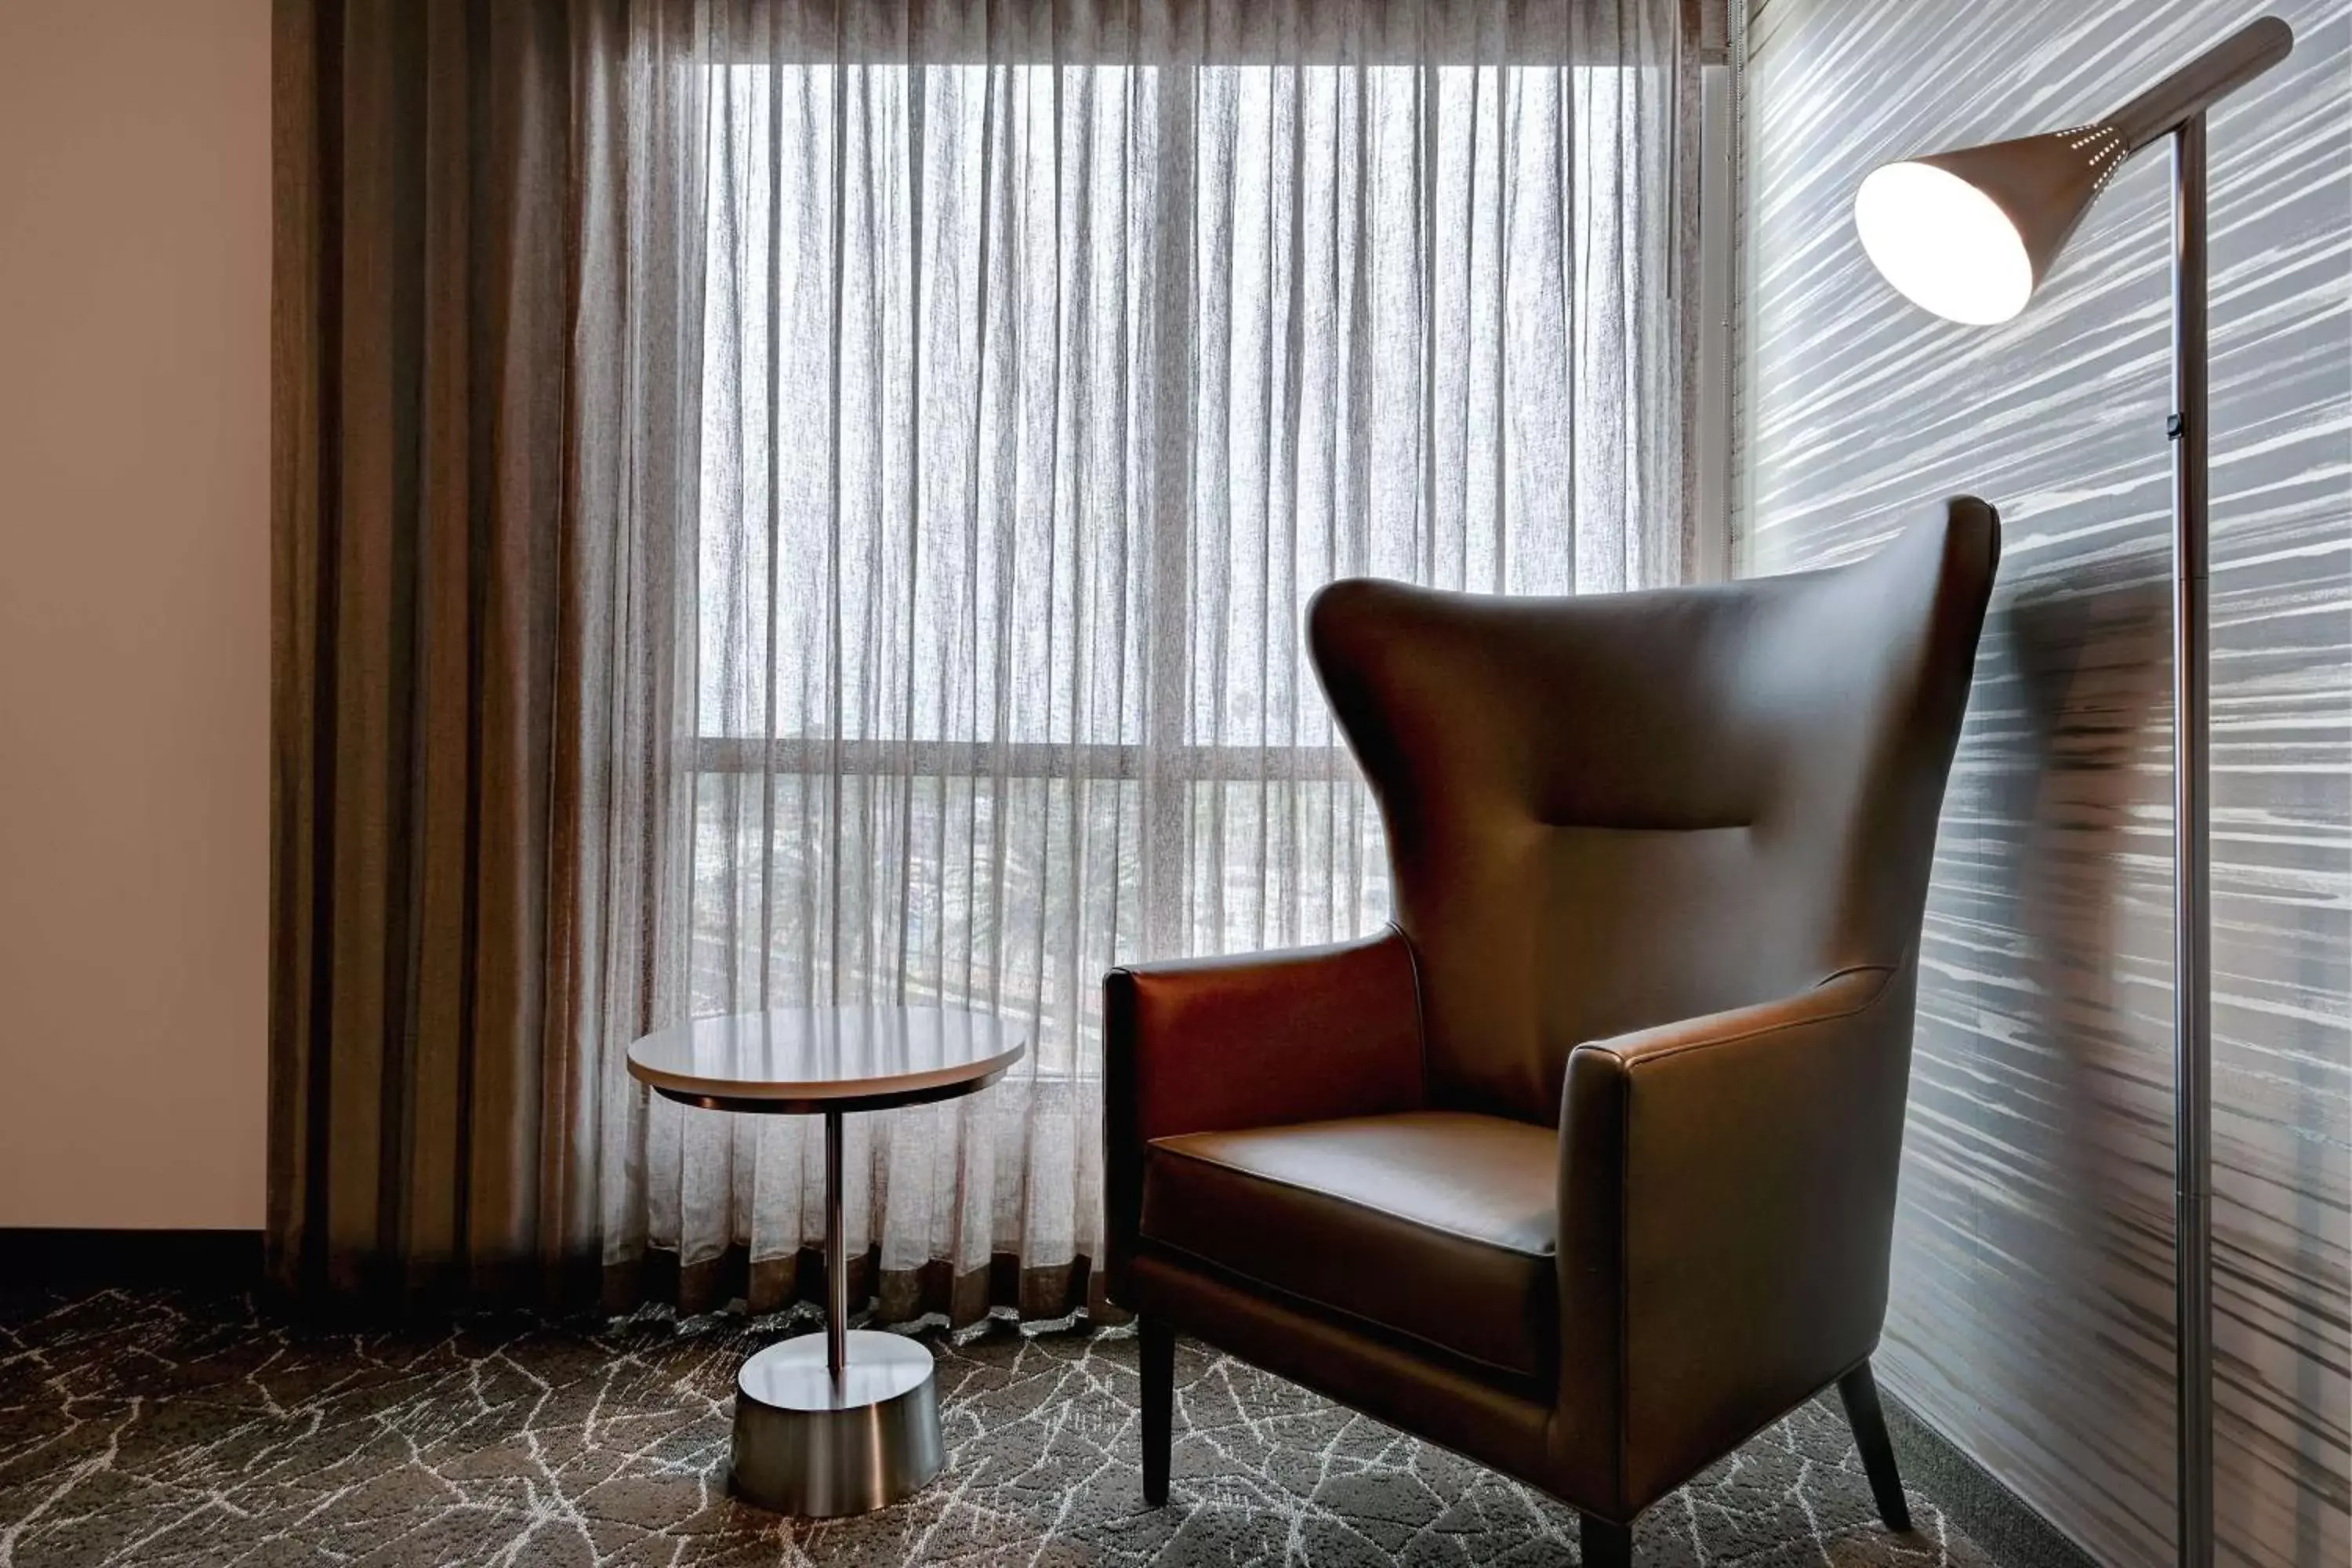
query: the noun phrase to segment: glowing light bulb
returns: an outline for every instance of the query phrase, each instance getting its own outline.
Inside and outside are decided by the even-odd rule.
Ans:
[[[1957,322],[1989,326],[2011,320],[2025,307],[2034,286],[2033,268],[2023,240],[2003,208],[1973,184],[1934,164],[1904,161],[1877,168],[1864,180],[1855,196],[1854,219],[1864,251],[1891,285],[1925,310]]]

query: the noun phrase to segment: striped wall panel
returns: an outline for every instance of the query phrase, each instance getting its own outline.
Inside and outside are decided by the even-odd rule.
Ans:
[[[1867,267],[1849,218],[1854,184],[1884,159],[2082,122],[2257,13],[2223,0],[1769,0],[1751,30],[1747,114],[1737,546],[1743,571],[1771,572],[1852,558],[1947,493],[1979,492],[2003,511],[2007,549],[1962,752],[1948,795],[1930,910],[1885,1376],[1901,1395],[2105,1563],[2158,1563],[2172,1557],[2168,703],[2168,174],[2161,152],[2142,153],[2109,191],[2026,316],[1992,331],[1939,323],[1899,300]],[[2276,0],[2300,38],[2294,59],[2217,113],[2212,123],[2214,690],[2220,1526],[2225,1563],[2336,1566],[2347,1561],[2347,1175],[2352,1164],[2352,9],[2341,0]]]

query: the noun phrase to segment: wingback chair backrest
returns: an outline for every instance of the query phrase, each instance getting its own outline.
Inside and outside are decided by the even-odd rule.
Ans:
[[[1397,922],[1413,947],[1422,986],[1428,1093],[1432,1103],[1557,1125],[1567,1057],[1582,1041],[1795,994],[1850,967],[1914,963],[1938,814],[1998,554],[1998,518],[1985,502],[1962,497],[1870,558],[1848,566],[1714,586],[1566,598],[1475,596],[1357,578],[1328,584],[1309,607],[1308,643],[1335,712],[1378,796],[1388,835]]]

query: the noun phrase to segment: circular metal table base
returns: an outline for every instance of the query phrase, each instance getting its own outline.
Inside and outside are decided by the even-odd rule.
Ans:
[[[730,1489],[739,1499],[762,1509],[803,1517],[837,1517],[876,1510],[910,1494],[931,1479],[945,1465],[931,1353],[919,1342],[887,1331],[847,1331],[845,1368],[837,1382],[828,1368],[825,1333],[817,1331],[782,1342],[753,1354],[740,1369],[730,1455]]]

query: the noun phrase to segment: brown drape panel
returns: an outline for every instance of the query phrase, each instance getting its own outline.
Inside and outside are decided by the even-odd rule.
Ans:
[[[583,199],[583,167],[604,155],[615,194],[637,187],[609,132],[628,31],[659,8],[534,0],[280,0],[276,16],[274,400],[274,860],[268,1234],[271,1283],[311,1304],[546,1299],[591,1289],[598,1268],[598,1037],[651,1009],[643,899],[624,896],[631,845],[657,830],[664,792],[652,785],[675,664],[672,541],[632,537],[627,518],[664,514],[601,476],[656,474],[685,400],[646,379],[677,373],[675,314],[655,334],[671,352],[632,363],[625,327],[656,289],[617,265],[614,198]],[[658,414],[646,432],[619,414],[623,375]],[[625,458],[580,461],[585,444]]]

